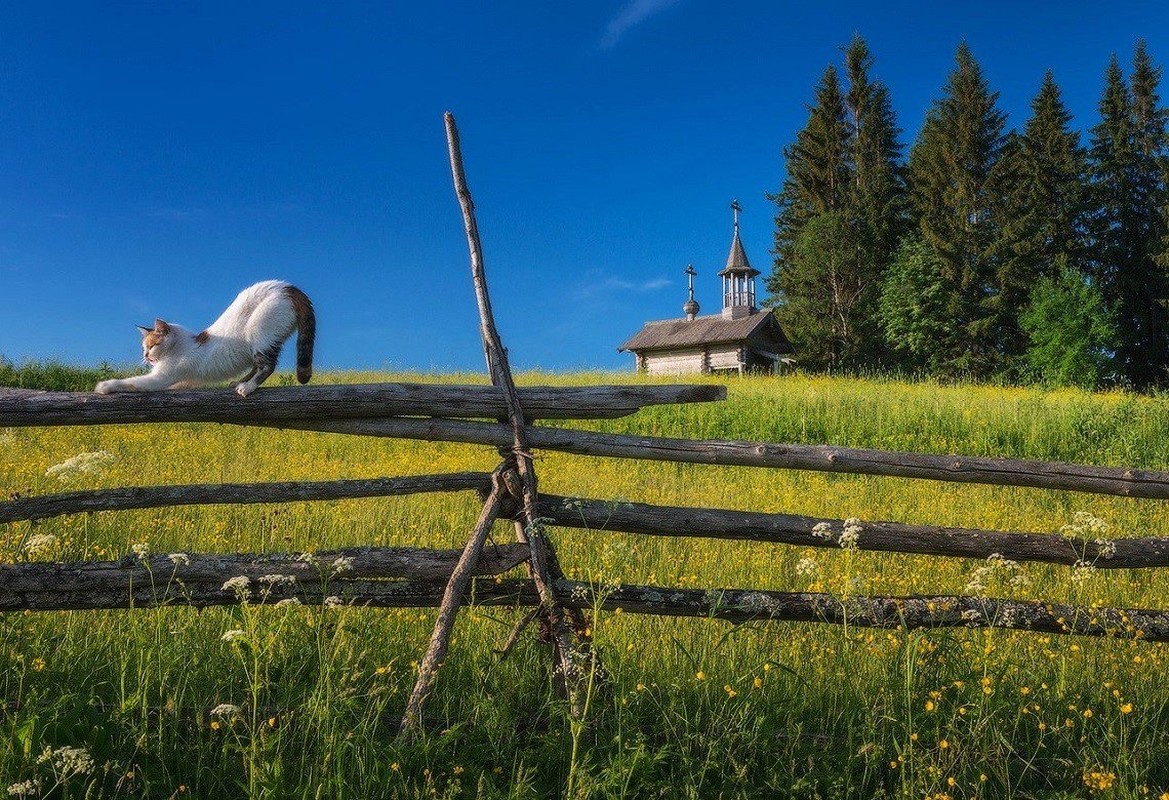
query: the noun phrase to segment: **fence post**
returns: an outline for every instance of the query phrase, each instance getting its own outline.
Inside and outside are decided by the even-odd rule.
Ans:
[[[538,497],[532,456],[526,440],[525,423],[506,353],[495,325],[487,287],[481,244],[475,219],[473,201],[465,178],[458,132],[453,114],[448,112],[444,115],[454,186],[463,215],[470,254],[472,276],[480,318],[480,328],[492,382],[503,391],[513,434],[512,451],[521,485],[522,500],[521,525],[517,522],[517,532],[527,539],[530,549],[529,573],[538,592],[543,613],[547,616],[559,669],[563,677],[572,715],[576,718],[583,716],[583,701],[579,689],[581,678],[563,609],[552,591],[554,549],[545,536],[537,512]]]

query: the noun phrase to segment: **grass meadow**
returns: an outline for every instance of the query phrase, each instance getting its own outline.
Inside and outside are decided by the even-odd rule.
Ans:
[[[550,684],[550,653],[529,634],[502,664],[496,655],[517,616],[502,608],[465,609],[426,714],[427,732],[409,745],[397,743],[391,719],[402,712],[433,623],[434,611],[250,606],[233,609],[10,614],[0,616],[0,790],[14,797],[127,798],[647,798],[1169,798],[1169,649],[1160,644],[981,630],[888,631],[808,624],[748,624],[599,614],[592,631],[610,680],[591,695],[585,725],[573,726]],[[579,425],[613,432],[843,445],[947,454],[1000,455],[1169,470],[1169,401],[1161,397],[819,377],[730,378],[727,403],[650,409],[624,419]],[[536,463],[544,492],[595,498],[1016,530],[1055,532],[1088,514],[1116,536],[1166,534],[1164,506],[1156,501],[873,477],[597,459],[544,452]],[[976,575],[989,595],[1107,605],[1169,608],[1169,581],[1158,571],[1077,571],[1043,564],[987,573],[984,562],[550,529],[568,575],[594,582],[825,591],[843,594],[963,593]],[[210,425],[0,430],[0,493],[43,493],[104,486],[382,476],[493,468],[495,449]],[[198,507],[103,513],[0,526],[0,561],[109,559],[143,545],[153,552],[311,551],[349,544],[461,547],[480,509],[472,493],[273,506]],[[579,384],[637,380],[632,375],[526,375],[520,382]],[[373,375],[323,375],[318,382],[385,379],[482,382],[482,376]],[[106,452],[89,470],[48,470],[85,452]],[[498,525],[497,540],[511,540],[511,526]]]

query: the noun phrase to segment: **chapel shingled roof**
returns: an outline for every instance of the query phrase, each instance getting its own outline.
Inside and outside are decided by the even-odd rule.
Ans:
[[[771,312],[765,311],[734,319],[725,318],[721,315],[698,316],[694,320],[672,319],[646,322],[642,330],[617,349],[624,351],[682,348],[700,345],[740,341],[750,338],[769,341],[777,347],[777,352],[791,352],[791,347]]]

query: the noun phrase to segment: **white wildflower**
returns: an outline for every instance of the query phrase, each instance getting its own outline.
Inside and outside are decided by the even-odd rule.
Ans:
[[[62,747],[54,752],[54,763],[61,775],[75,775],[86,774],[92,771],[94,767],[94,760],[87,749],[74,747]]]
[[[24,546],[25,551],[31,556],[37,556],[51,551],[56,545],[58,540],[56,536],[52,534],[38,534],[33,536],[29,537]]]
[[[1073,568],[1071,577],[1072,581],[1078,585],[1082,585],[1097,573],[1097,569],[1091,563],[1081,559],[1076,561]]]
[[[833,536],[830,523],[826,522],[820,522],[813,526],[812,535],[818,538],[825,539],[831,539]]]
[[[64,746],[59,748],[53,749],[47,747],[38,758],[38,763],[51,762],[54,769],[60,780],[71,776],[90,773],[94,766],[94,761],[89,751],[85,748]]]
[[[353,569],[353,561],[352,557],[338,556],[331,565],[332,575],[336,576]]]
[[[104,451],[95,451],[76,455],[59,464],[49,467],[45,474],[50,477],[55,477],[62,481],[67,481],[84,474],[99,474],[102,470],[116,459],[111,453]]]
[[[274,606],[278,608],[282,607],[297,606],[302,604],[299,598],[292,597],[279,600]]]
[[[39,779],[31,779],[26,781],[10,784],[7,788],[8,795],[14,797],[22,797],[39,793],[41,785]]]
[[[982,614],[978,611],[974,609],[968,609],[962,612],[961,617],[963,620],[972,625],[978,622],[982,619]]]
[[[232,591],[241,599],[246,599],[250,594],[249,585],[250,587],[250,580],[247,576],[241,575],[230,578],[220,587],[224,591]]]
[[[227,642],[231,642],[239,638],[242,638],[246,636],[246,631],[239,629],[234,629],[226,631],[221,637],[221,640]]]
[[[212,716],[230,716],[238,714],[240,711],[240,707],[236,705],[228,703],[222,703],[213,708],[210,712]]]
[[[853,518],[845,519],[843,530],[839,538],[838,542],[841,547],[845,549],[856,550],[859,544],[860,535],[863,529],[859,519]]]
[[[1073,514],[1072,522],[1061,527],[1061,532],[1066,536],[1074,538],[1087,539],[1106,538],[1110,528],[1110,524],[1086,512],[1080,511]]]
[[[341,597],[334,595],[325,598],[322,605],[327,608],[333,608],[342,606],[343,604]]]
[[[996,578],[1013,588],[1018,589],[1026,587],[1030,582],[1030,577],[1017,561],[1005,558],[1002,554],[997,552],[989,555],[984,563],[973,571],[965,588],[965,593],[973,595],[984,595],[987,591],[988,587]]]
[[[131,551],[141,560],[145,560],[149,554],[149,546],[145,543],[137,543],[131,546]]]
[[[988,569],[985,567],[980,567],[971,574],[970,579],[964,589],[964,593],[972,595],[983,595],[986,591],[987,587],[985,582],[988,575]]]
[[[258,582],[271,587],[275,587],[284,584],[294,585],[296,582],[296,577],[292,575],[278,574],[267,574],[258,578]]]
[[[1099,555],[1107,561],[1115,557],[1117,550],[1116,541],[1102,538],[1098,538],[1093,541],[1097,546],[1099,550]]]
[[[810,557],[803,557],[796,563],[795,570],[798,576],[811,577],[817,575],[819,571],[819,567],[816,561]]]
[[[8,795],[14,797],[22,797],[39,793],[41,784],[39,779],[31,779],[24,781],[12,784],[7,787]]]
[[[176,566],[190,565],[191,561],[189,555],[181,552],[172,553],[167,556],[170,561]]]

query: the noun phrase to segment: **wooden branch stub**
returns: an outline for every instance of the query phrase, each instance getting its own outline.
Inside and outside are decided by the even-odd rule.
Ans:
[[[83,392],[50,392],[0,387],[0,427],[20,427],[172,422],[268,423],[293,419],[327,420],[380,418],[390,416],[464,417],[496,419],[507,415],[507,405],[496,388],[479,385],[464,386],[441,384],[386,383],[378,384],[281,387],[265,387],[245,400],[229,389],[211,389],[101,395]],[[678,385],[668,386],[523,387],[517,391],[531,413],[541,418],[609,418],[629,415],[648,405],[718,401],[726,398],[726,387],[711,385]]]

